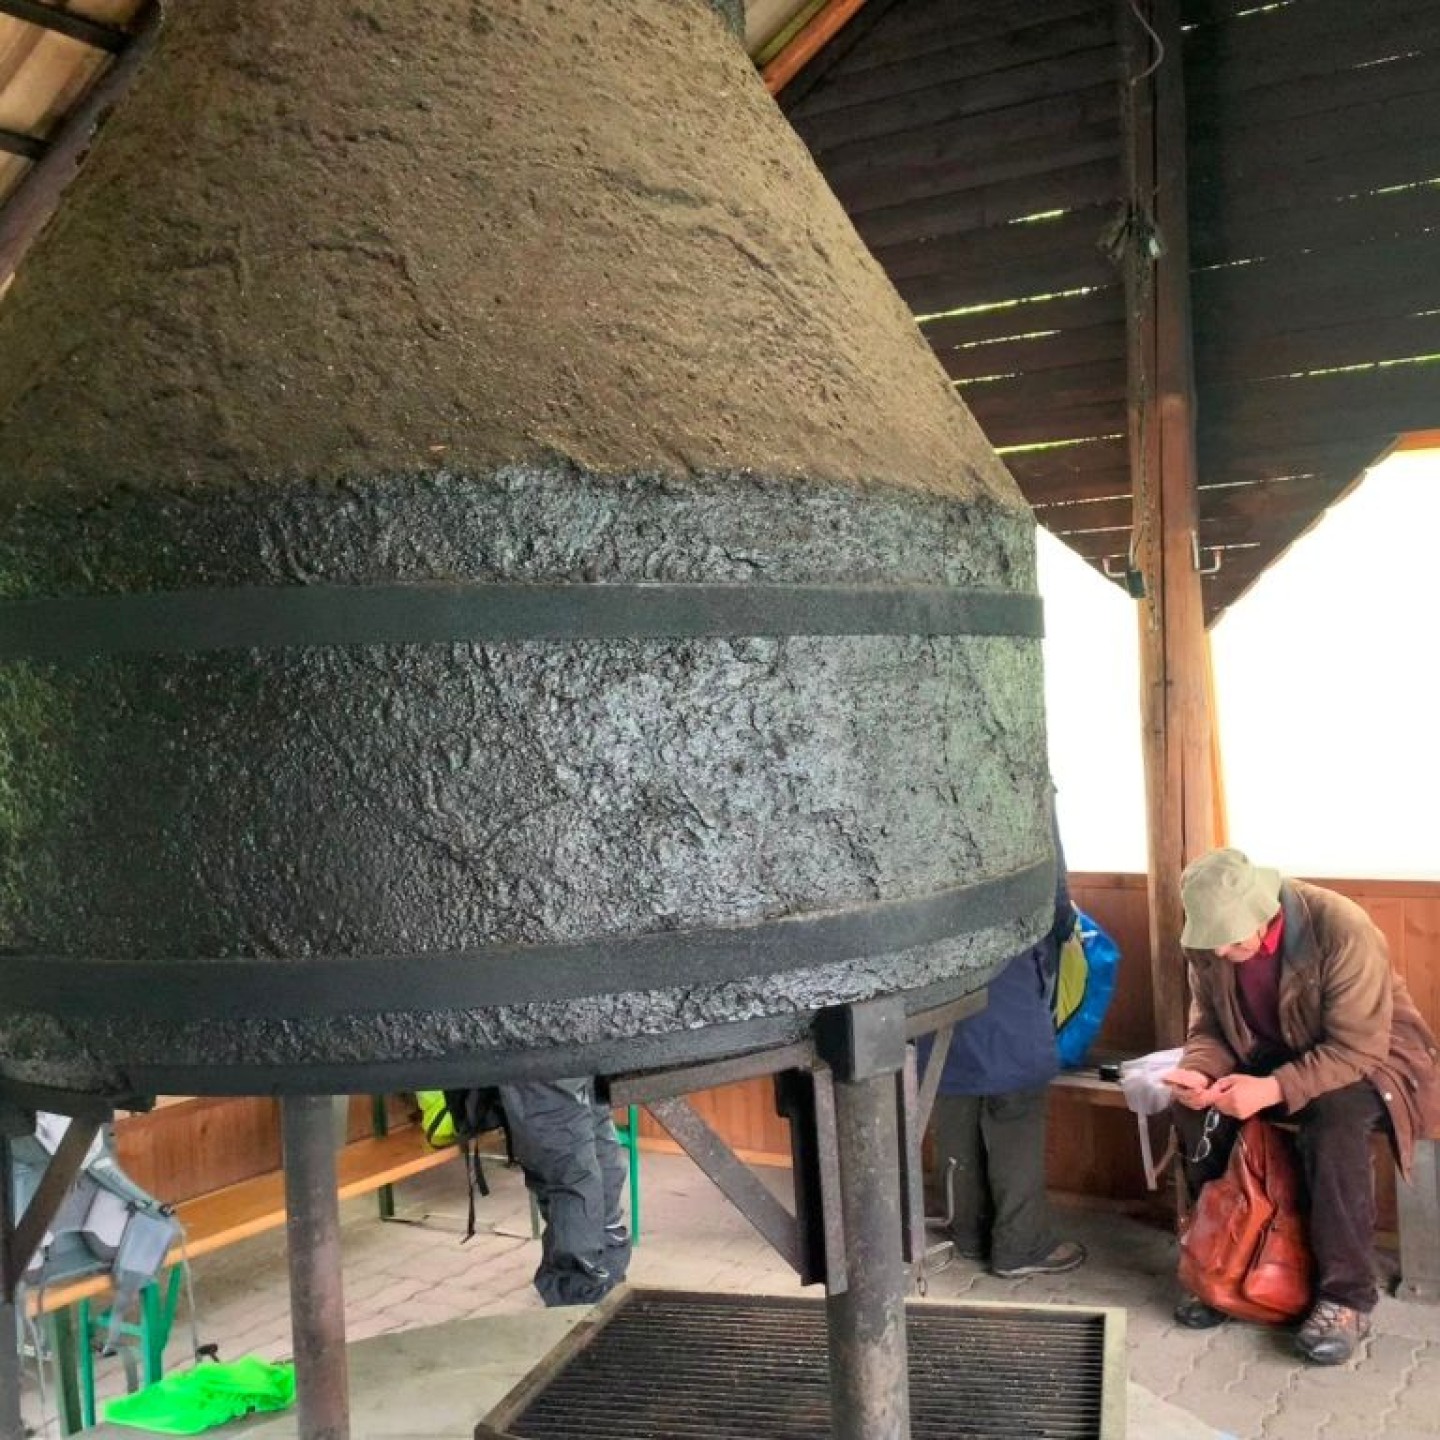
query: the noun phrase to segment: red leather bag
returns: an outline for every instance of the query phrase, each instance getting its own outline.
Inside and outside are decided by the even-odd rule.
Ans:
[[[1239,1130],[1224,1174],[1204,1186],[1190,1215],[1181,1225],[1179,1275],[1181,1284],[1208,1304],[1236,1318],[1265,1323],[1283,1323],[1302,1315],[1310,1306],[1313,1262],[1305,1231],[1300,1170],[1291,1135],[1257,1118],[1250,1118]]]

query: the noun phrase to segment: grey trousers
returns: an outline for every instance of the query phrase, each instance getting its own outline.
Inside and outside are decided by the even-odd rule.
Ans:
[[[993,1268],[1015,1268],[1043,1259],[1057,1245],[1046,1189],[1045,1154],[1047,1087],[983,1096],[937,1096],[934,1108],[935,1159],[942,1185],[950,1161],[954,1159],[952,1237],[958,1251],[969,1257],[986,1259]]]
[[[608,1108],[596,1101],[590,1079],[568,1079],[549,1082],[526,1082],[500,1085],[513,1150],[544,1221],[541,1260],[534,1277],[535,1286],[547,1306],[594,1303],[608,1293],[627,1273],[631,1248],[622,1205],[627,1167]]]

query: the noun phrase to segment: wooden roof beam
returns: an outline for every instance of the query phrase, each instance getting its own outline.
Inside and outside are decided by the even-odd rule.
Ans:
[[[114,60],[60,126],[45,151],[0,208],[0,287],[5,287],[27,249],[53,215],[63,193],[93,142],[94,134],[129,85],[159,31],[163,16],[162,0],[149,0]],[[0,0],[0,9],[10,14],[22,3],[33,9],[50,10],[26,0]]]
[[[65,36],[88,46],[118,55],[128,47],[131,37],[126,30],[91,19],[83,15],[35,0],[0,0],[0,13],[37,27]]]
[[[1120,257],[1125,276],[1129,332],[1129,438],[1134,497],[1134,566],[1144,583],[1139,601],[1143,749],[1147,804],[1148,879],[1155,1041],[1160,1048],[1182,1042],[1186,1020],[1186,981],[1179,942],[1183,921],[1178,879],[1185,864],[1217,843],[1223,812],[1211,709],[1208,641],[1197,551],[1198,511],[1186,160],[1187,154],[1180,0],[1117,0],[1115,10],[1122,51],[1121,91],[1129,220]]]
[[[761,69],[761,77],[770,93],[775,96],[798,75],[861,9],[867,0],[828,0],[810,18],[800,31]]]

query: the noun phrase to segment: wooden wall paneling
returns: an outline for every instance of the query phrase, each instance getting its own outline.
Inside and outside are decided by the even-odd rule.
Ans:
[[[1096,1043],[1096,1050],[1129,1056],[1147,1053],[1155,1048],[1152,1000],[1148,898],[1143,876],[1132,875],[1075,873],[1069,878],[1073,903],[1097,922],[1115,942],[1121,954],[1115,991]]]
[[[120,1165],[135,1182],[162,1201],[172,1204],[279,1168],[281,1159],[278,1101],[272,1098],[217,1099],[196,1098],[149,1112],[122,1116],[116,1122],[116,1148]]]
[[[1440,1032],[1440,894],[1406,897],[1398,942],[1407,981],[1417,1004]]]
[[[775,1110],[773,1080],[763,1077],[695,1093],[687,1097],[695,1111],[748,1163],[788,1166],[791,1162],[789,1125]],[[652,1116],[642,1106],[639,1131],[643,1148],[668,1153],[679,1153],[679,1147]]]

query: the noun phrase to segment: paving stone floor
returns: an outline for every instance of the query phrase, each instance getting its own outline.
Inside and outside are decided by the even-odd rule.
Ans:
[[[1234,1324],[1205,1333],[1184,1332],[1170,1321],[1175,1257],[1173,1237],[1153,1222],[1101,1210],[1066,1208],[1061,1213],[1066,1232],[1089,1247],[1089,1262],[1069,1275],[1004,1281],[958,1259],[928,1279],[931,1297],[1117,1306],[1126,1309],[1132,1440],[1221,1440],[1413,1440],[1440,1435],[1440,1307],[1384,1299],[1372,1335],[1350,1365],[1329,1370],[1307,1366],[1289,1353],[1287,1332]],[[517,1172],[489,1165],[492,1194],[478,1205],[479,1234],[462,1245],[467,1202],[459,1162],[409,1181],[396,1192],[403,1223],[381,1223],[372,1198],[343,1206],[347,1332],[350,1342],[453,1320],[542,1309],[529,1283],[539,1248],[531,1237],[527,1198]],[[647,1153],[642,1160],[642,1238],[630,1273],[634,1282],[693,1289],[793,1293],[800,1288],[784,1264],[698,1170],[684,1157]],[[222,1358],[284,1358],[290,1348],[284,1233],[276,1231],[195,1263],[193,1280],[198,1338],[218,1344]],[[31,1365],[23,1398],[26,1418],[46,1440],[60,1432],[47,1416]],[[191,1349],[190,1323],[182,1307],[166,1368],[186,1363]],[[119,1393],[124,1377],[113,1362],[101,1362],[101,1394]],[[767,1182],[782,1188],[786,1172],[766,1171]]]

